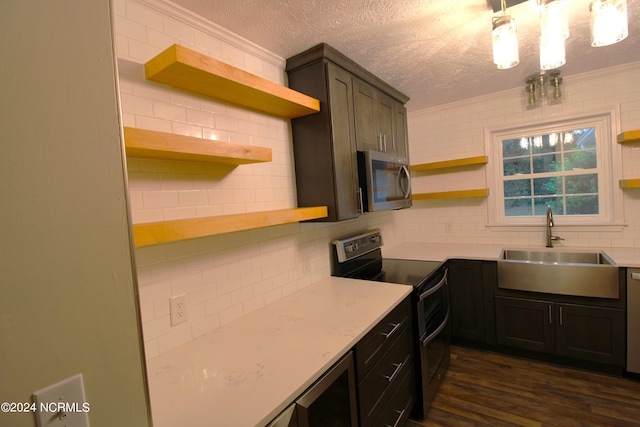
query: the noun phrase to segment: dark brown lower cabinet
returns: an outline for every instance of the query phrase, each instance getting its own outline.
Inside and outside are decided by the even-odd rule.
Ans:
[[[447,264],[448,268],[448,280],[451,299],[451,317],[452,339],[462,341],[487,344],[495,344],[494,291],[496,287],[497,275],[495,262],[474,260],[449,260]]]
[[[501,297],[496,297],[496,316],[497,338],[498,344],[540,352],[551,353],[555,352],[555,327],[552,320],[553,314],[553,303],[546,301]]]
[[[382,419],[391,426],[402,426],[407,420],[415,402],[415,379],[413,330],[411,320],[410,296],[363,337],[355,347],[357,395],[359,422],[360,427],[370,427],[379,426]]]
[[[624,310],[620,309],[560,303],[553,301],[496,296],[496,323],[498,344],[528,350],[568,357],[579,360],[623,367],[625,362],[625,319]]]
[[[564,304],[557,304],[556,313],[558,317],[558,323],[556,331],[556,353],[563,356],[617,366],[625,366],[625,323],[626,319],[624,310],[598,307]]]

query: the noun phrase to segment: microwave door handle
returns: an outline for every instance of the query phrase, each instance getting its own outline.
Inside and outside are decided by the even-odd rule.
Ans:
[[[411,183],[410,174],[408,168],[404,165],[402,165],[398,173],[398,185],[402,192],[404,197],[407,198],[410,196],[411,192]],[[405,190],[402,185],[402,175],[405,175],[407,179],[407,189]]]

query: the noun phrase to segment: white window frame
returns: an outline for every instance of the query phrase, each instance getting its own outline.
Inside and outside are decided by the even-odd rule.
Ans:
[[[497,228],[506,227],[539,227],[543,218],[538,216],[510,217],[505,215],[504,208],[502,141],[527,136],[557,132],[573,129],[588,128],[596,128],[598,168],[598,184],[601,212],[597,215],[580,216],[576,215],[554,216],[555,226],[581,227],[585,230],[596,231],[599,226],[602,231],[621,230],[624,225],[623,204],[623,194],[619,186],[622,162],[620,144],[616,143],[619,130],[619,107],[614,107],[583,114],[568,115],[547,120],[493,128],[485,128],[485,150],[491,160],[487,166],[487,183],[490,189],[488,200],[488,226]]]

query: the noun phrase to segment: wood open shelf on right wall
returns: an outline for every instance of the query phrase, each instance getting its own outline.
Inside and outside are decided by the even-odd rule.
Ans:
[[[617,136],[617,142],[622,144],[633,143],[640,143],[640,130],[633,130],[631,131],[623,132]],[[633,178],[631,179],[624,179],[619,181],[620,188],[625,189],[640,188],[640,178]]]

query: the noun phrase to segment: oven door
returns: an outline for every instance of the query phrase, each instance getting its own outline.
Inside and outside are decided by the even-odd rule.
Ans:
[[[416,411],[419,418],[423,418],[427,413],[441,383],[450,361],[449,347],[450,343],[450,324],[449,320],[450,310],[447,276],[447,269],[443,268],[437,273],[423,286],[419,288],[417,300],[417,314],[418,320],[417,327],[419,339],[418,346],[418,352],[420,370],[419,374],[422,384],[421,389],[418,393],[418,399]]]
[[[358,152],[360,186],[363,192],[364,211],[376,211],[406,208],[411,206],[411,179],[407,159],[376,151]]]

